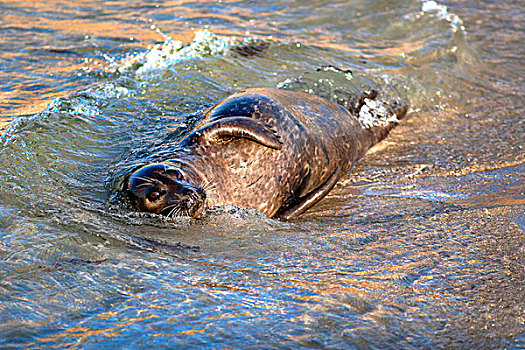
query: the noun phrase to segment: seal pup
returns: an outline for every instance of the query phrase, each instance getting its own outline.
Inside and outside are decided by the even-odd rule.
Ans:
[[[391,128],[406,114],[407,108],[396,104],[389,105],[376,100],[377,92],[365,93],[344,107],[312,94],[267,88],[252,88],[226,98],[207,111],[204,117],[188,136],[182,139],[168,160],[143,166],[132,173],[127,180],[127,189],[129,197],[139,210],[170,216],[189,216],[195,218],[203,214],[206,207],[230,205],[238,207],[257,209],[268,217],[287,220],[298,216],[322,199],[365,153],[371,147],[385,137]]]

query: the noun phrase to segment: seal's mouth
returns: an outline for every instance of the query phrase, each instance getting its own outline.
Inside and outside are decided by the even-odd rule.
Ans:
[[[162,215],[169,217],[185,217],[198,218],[202,216],[204,212],[206,195],[200,188],[195,191],[188,194],[179,199],[167,204],[165,208],[161,212]]]

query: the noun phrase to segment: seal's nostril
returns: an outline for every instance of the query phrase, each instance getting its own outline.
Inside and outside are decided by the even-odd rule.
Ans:
[[[199,187],[197,187],[196,190],[197,194],[203,199],[207,198],[206,197],[206,194],[204,190],[205,189],[203,189]]]

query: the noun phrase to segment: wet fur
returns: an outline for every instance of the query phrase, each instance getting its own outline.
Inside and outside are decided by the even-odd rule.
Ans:
[[[363,95],[346,108],[310,94],[272,89],[249,89],[225,99],[209,110],[202,121],[187,137],[182,140],[170,159],[162,163],[181,170],[187,174],[188,180],[184,184],[204,189],[206,206],[232,205],[237,207],[254,208],[270,217],[288,219],[298,216],[325,196],[337,182],[370,147],[382,139],[393,126],[392,122],[367,128],[356,117],[366,98],[375,100],[377,93]],[[387,111],[402,118],[407,109],[394,106]],[[171,215],[188,215],[183,209],[174,207],[167,213]],[[166,178],[174,186],[181,185],[176,181]],[[132,193],[130,197],[137,201],[137,197]],[[132,175],[130,179],[140,180]]]

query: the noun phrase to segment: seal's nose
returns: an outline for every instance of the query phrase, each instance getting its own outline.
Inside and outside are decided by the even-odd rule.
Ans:
[[[171,185],[172,189],[176,186],[176,190],[170,193],[169,198],[161,214],[168,216],[188,216],[195,218],[202,216],[205,206],[205,202],[206,196],[204,191],[202,188],[193,186],[186,183],[181,183],[180,181],[176,181],[176,185]]]

